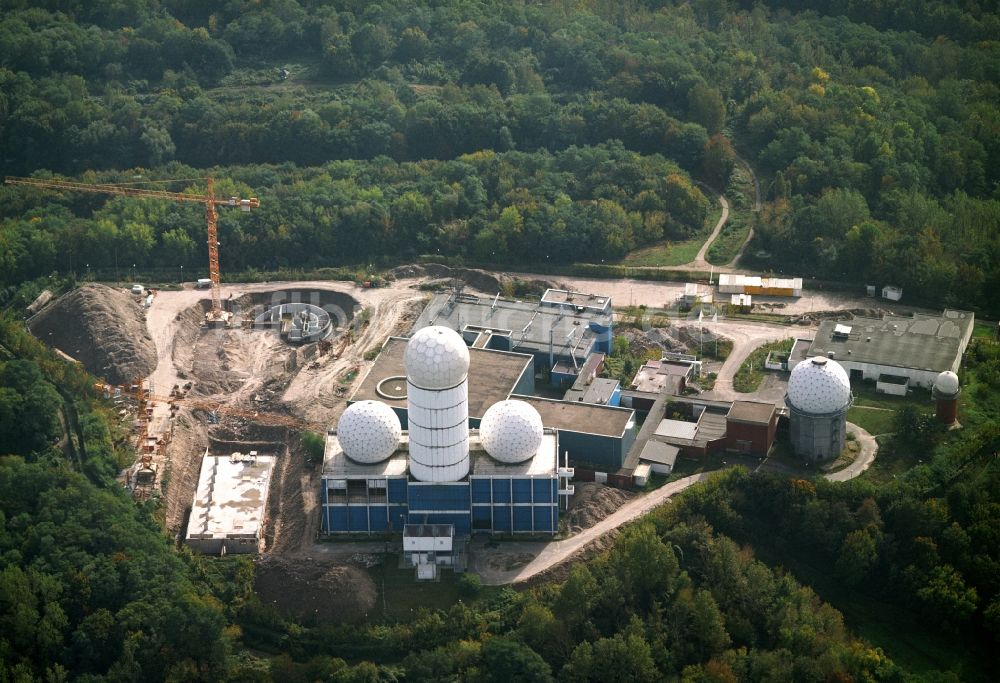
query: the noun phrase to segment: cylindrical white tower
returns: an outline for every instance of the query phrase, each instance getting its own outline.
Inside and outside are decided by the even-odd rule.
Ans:
[[[461,336],[449,328],[441,326],[431,326],[419,330],[408,343],[403,357],[407,372],[407,395],[410,473],[416,480],[431,482],[457,482],[468,475],[470,467],[468,435],[468,384],[469,352]]]

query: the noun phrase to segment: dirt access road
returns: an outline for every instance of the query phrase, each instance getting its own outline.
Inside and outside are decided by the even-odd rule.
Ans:
[[[718,195],[718,200],[722,208],[722,213],[713,231],[698,252],[694,260],[679,267],[701,270],[710,270],[713,266],[707,262],[706,257],[708,251],[712,244],[719,235],[722,229],[728,220],[730,213],[730,208],[727,200],[723,195]]]
[[[489,561],[491,553],[485,552],[485,542],[477,538],[470,548],[472,559],[471,569],[480,575],[483,583],[489,585],[501,585],[522,582],[570,558],[592,543],[622,526],[650,512],[667,501],[674,495],[708,478],[712,473],[700,473],[666,484],[651,493],[636,498],[622,506],[619,510],[591,527],[565,540],[550,542],[519,542],[503,543],[504,554],[533,555],[533,559],[522,567],[511,569],[493,566]]]

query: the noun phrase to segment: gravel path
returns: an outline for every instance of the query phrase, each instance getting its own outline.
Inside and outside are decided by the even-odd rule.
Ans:
[[[825,479],[835,482],[844,482],[859,476],[871,466],[875,459],[879,447],[877,442],[872,435],[860,427],[851,423],[847,423],[847,431],[854,436],[861,446],[861,452],[854,462],[839,471],[824,475]]]
[[[701,248],[692,262],[680,266],[680,268],[704,270],[712,268],[705,258],[710,247],[719,235],[725,224],[728,220],[730,212],[729,204],[724,196],[718,194],[718,200],[722,208],[722,213],[713,231]]]

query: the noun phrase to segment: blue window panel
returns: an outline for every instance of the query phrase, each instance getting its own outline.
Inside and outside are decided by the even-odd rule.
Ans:
[[[388,530],[388,510],[383,506],[370,506],[371,532],[384,532]]]
[[[491,498],[490,493],[491,481],[488,479],[471,479],[472,501],[474,503],[491,503]]]
[[[552,494],[552,480],[548,479],[533,479],[532,483],[534,491],[534,502],[539,503],[549,503],[553,501]]]
[[[327,507],[328,531],[333,532],[345,532],[349,530],[348,523],[347,508],[341,506]]]
[[[514,498],[513,502],[518,503],[528,503],[532,502],[531,479],[513,479],[513,494]]]
[[[514,531],[522,532],[532,530],[532,507],[528,506],[516,506],[513,508],[514,526]]]
[[[389,511],[389,526],[388,531],[396,533],[401,533],[406,523],[407,513],[407,508],[404,506],[390,506]]]
[[[510,480],[506,479],[493,479],[493,499],[495,503],[511,503]]]
[[[495,532],[511,532],[511,506],[498,506],[493,507],[493,527]]]
[[[349,530],[353,532],[365,532],[369,531],[368,520],[368,506],[349,506]]]
[[[387,483],[387,492],[389,503],[405,503],[407,494],[407,481],[404,479],[389,479]]]
[[[534,509],[534,516],[535,530],[539,532],[553,532],[553,521],[552,508],[549,506],[536,506]]]
[[[470,505],[468,484],[450,485],[411,485],[407,487],[409,507],[411,511],[426,510],[468,510]]]
[[[491,508],[490,506],[474,506],[472,510],[473,528],[479,531],[492,529]]]

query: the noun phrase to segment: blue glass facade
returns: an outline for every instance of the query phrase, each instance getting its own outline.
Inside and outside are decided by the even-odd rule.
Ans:
[[[468,535],[475,532],[510,533],[554,533],[558,527],[558,478],[502,477],[473,477],[464,482],[437,484],[409,482],[403,477],[378,480],[325,481],[322,494],[322,531],[327,534],[356,533],[401,533],[404,524],[453,524],[458,535]]]

